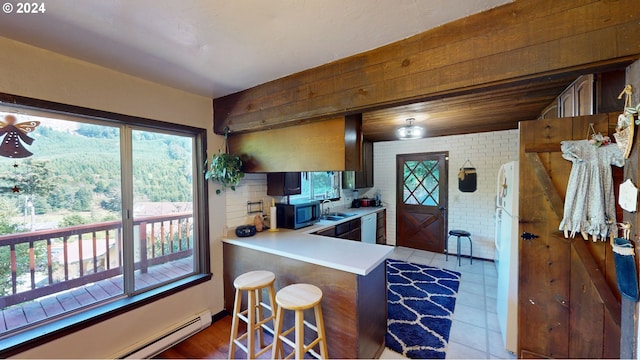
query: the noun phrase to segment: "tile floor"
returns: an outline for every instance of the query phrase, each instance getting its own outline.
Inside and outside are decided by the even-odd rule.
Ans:
[[[390,258],[454,270],[462,273],[461,281],[457,298],[446,358],[451,359],[516,359],[515,355],[505,350],[499,328],[496,312],[496,296],[497,272],[493,262],[475,259],[471,265],[468,258],[463,258],[459,267],[454,256],[449,256],[449,261],[445,261],[445,255],[402,247],[396,247]],[[396,359],[403,358],[403,356],[386,348],[381,357],[383,359]]]

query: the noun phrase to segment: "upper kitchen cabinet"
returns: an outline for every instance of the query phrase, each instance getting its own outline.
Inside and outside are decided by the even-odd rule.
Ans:
[[[275,172],[267,174],[267,195],[274,196],[285,196],[301,194],[301,172]]]
[[[592,115],[594,112],[594,76],[590,74],[588,75],[581,76],[564,91],[558,98],[558,104],[560,117],[568,117],[588,115]]]
[[[605,113],[621,111],[624,104],[624,100],[619,99],[618,95],[625,85],[625,69],[619,69],[593,74],[580,76],[568,87],[548,106],[543,110],[537,119],[548,119],[590,115],[598,113]]]
[[[370,188],[374,186],[373,175],[373,142],[369,141],[364,141],[362,145],[362,171],[345,171],[342,175],[342,187],[346,189],[353,189]]]
[[[362,164],[362,134],[361,130],[362,118],[361,114],[352,115],[311,122],[299,125],[247,133],[233,134],[229,136],[229,148],[231,153],[239,155],[243,161],[243,171],[250,173],[328,171],[361,170]]]

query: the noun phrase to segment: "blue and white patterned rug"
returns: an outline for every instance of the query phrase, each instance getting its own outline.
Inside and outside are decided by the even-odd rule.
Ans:
[[[445,359],[446,352],[458,288],[460,283],[461,274],[457,272],[398,260],[387,259],[388,321],[386,339],[386,346],[392,350],[410,358],[431,359]]]

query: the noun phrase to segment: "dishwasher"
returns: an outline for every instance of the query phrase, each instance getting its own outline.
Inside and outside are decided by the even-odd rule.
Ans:
[[[361,217],[361,241],[365,243],[369,243],[376,244],[376,232],[377,228],[376,224],[377,220],[377,213],[369,214]]]

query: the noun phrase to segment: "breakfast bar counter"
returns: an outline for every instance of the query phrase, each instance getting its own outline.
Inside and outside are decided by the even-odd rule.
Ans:
[[[228,238],[223,241],[227,243],[244,247],[268,253],[327,267],[360,275],[366,275],[381,263],[393,249],[393,247],[359,242],[310,234],[306,232],[282,229],[276,232],[262,232],[255,236],[246,238]]]
[[[387,311],[385,259],[393,251],[393,247],[327,237],[311,234],[325,227],[333,225],[337,222],[324,221],[310,227],[297,230],[281,229],[273,232],[266,231],[249,238],[238,238],[233,236],[223,239],[225,308],[230,311],[233,306],[234,289],[233,280],[238,276],[248,271],[259,270],[272,271],[276,276],[276,291],[292,283],[308,283],[318,286],[323,292],[322,304],[330,358],[377,358],[384,348]],[[285,323],[294,320],[285,318]],[[314,319],[311,312],[308,319]],[[307,331],[312,338],[312,331]]]

